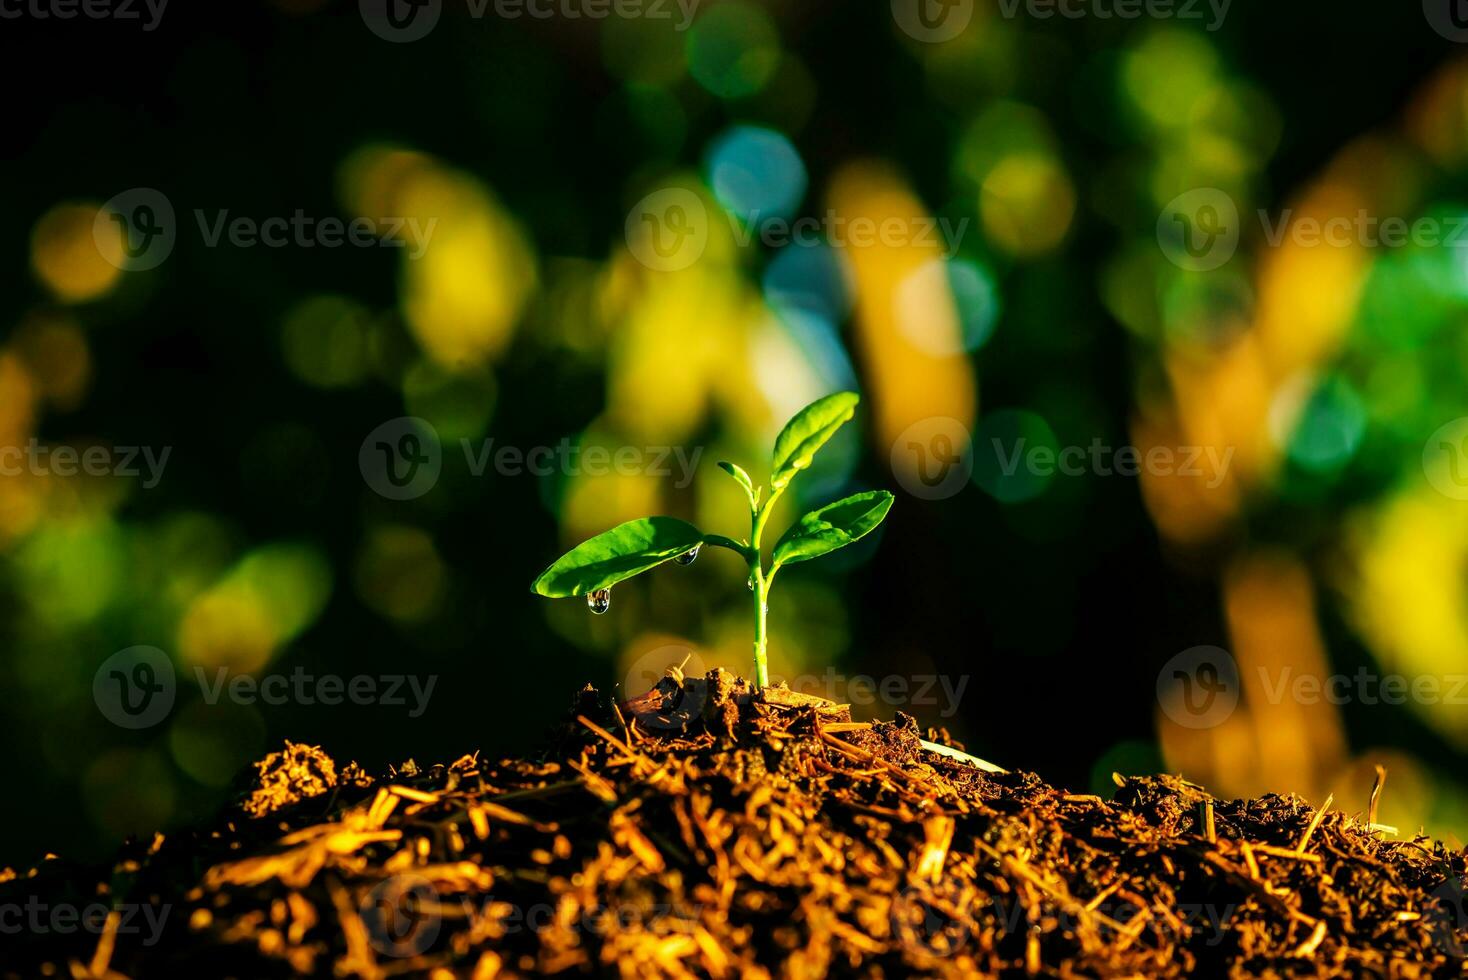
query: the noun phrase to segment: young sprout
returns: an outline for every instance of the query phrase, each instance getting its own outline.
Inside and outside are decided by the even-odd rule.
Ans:
[[[845,392],[824,397],[799,412],[776,437],[769,490],[754,485],[747,472],[733,463],[719,461],[718,466],[741,486],[749,505],[751,528],[748,540],[736,540],[716,534],[706,534],[687,522],[669,517],[649,517],[626,522],[580,544],[555,562],[531,584],[533,593],[553,598],[585,596],[592,613],[605,613],[609,605],[612,585],[672,560],[684,565],[693,562],[703,544],[735,551],[747,564],[754,605],[754,666],[756,687],[768,686],[766,631],[768,593],[780,567],[815,558],[857,541],[875,528],[885,517],[894,499],[887,491],[871,491],[852,495],[805,514],[776,542],[769,565],[765,564],[762,548],[763,532],[774,505],[798,472],[808,467],[817,451],[853,416],[859,399],[855,393]]]

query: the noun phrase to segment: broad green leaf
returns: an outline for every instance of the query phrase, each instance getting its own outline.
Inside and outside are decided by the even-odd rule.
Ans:
[[[747,472],[736,464],[725,461],[719,461],[717,466],[728,474],[743,488],[750,503],[752,509],[757,508],[757,499],[754,486]]]
[[[774,566],[812,559],[853,543],[873,530],[885,517],[893,502],[893,495],[885,491],[871,491],[851,496],[805,514],[784,534],[776,546],[773,557]]]
[[[607,587],[648,570],[692,549],[703,542],[703,535],[696,527],[678,519],[667,517],[650,517],[626,522],[580,544],[555,562],[532,583],[532,591],[543,596],[558,598],[576,596]]]
[[[843,424],[853,417],[860,396],[851,392],[841,392],[822,398],[803,409],[786,425],[777,438],[774,449],[771,485],[772,492],[782,490],[799,470],[807,468],[815,454]]]

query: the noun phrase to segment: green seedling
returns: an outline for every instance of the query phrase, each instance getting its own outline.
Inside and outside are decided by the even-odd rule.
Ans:
[[[611,586],[672,560],[685,565],[695,560],[704,544],[733,551],[747,563],[754,604],[754,672],[757,687],[768,686],[767,639],[768,594],[781,567],[816,558],[855,542],[872,531],[885,518],[894,498],[887,491],[870,491],[850,496],[804,514],[777,542],[767,568],[762,551],[763,530],[775,504],[800,470],[808,468],[819,449],[853,416],[859,399],[855,393],[845,392],[827,396],[806,407],[790,421],[776,438],[769,489],[755,486],[747,472],[733,463],[719,461],[718,466],[741,486],[749,505],[751,525],[748,541],[703,532],[691,524],[672,517],[649,517],[626,522],[578,545],[555,562],[532,583],[533,593],[552,598],[585,596],[591,611],[600,614],[609,608]]]

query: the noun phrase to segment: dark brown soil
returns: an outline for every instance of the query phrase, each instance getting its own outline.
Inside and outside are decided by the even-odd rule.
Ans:
[[[0,970],[7,976],[189,977],[358,976],[492,977],[547,973],[745,977],[1042,975],[1047,976],[1299,975],[1460,976],[1465,973],[1464,855],[1425,839],[1394,839],[1347,814],[1317,810],[1292,796],[1222,802],[1176,777],[1120,778],[1112,801],[1054,790],[1029,773],[988,773],[923,749],[914,720],[854,725],[843,708],[778,689],[757,693],[717,670],[705,678],[666,678],[648,696],[614,707],[587,688],[542,758],[488,763],[471,756],[428,770],[409,764],[377,777],[291,743],[259,764],[253,792],[212,827],[131,845],[101,875],[54,860],[0,883]],[[66,930],[56,912],[70,907],[82,920]]]

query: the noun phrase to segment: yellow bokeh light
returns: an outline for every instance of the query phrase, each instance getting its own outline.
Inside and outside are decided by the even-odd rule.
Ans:
[[[1413,678],[1438,679],[1440,697],[1412,699],[1412,707],[1427,723],[1460,746],[1468,747],[1468,713],[1450,695],[1451,678],[1468,676],[1468,598],[1462,585],[1468,564],[1468,510],[1461,501],[1443,496],[1423,483],[1385,503],[1379,510],[1356,517],[1348,538],[1352,572],[1342,578],[1351,618],[1378,658],[1383,670]]]
[[[911,277],[943,254],[939,243],[915,235],[899,244],[886,244],[880,238],[868,246],[845,249],[854,273],[856,335],[873,396],[868,404],[880,446],[892,446],[909,426],[933,418],[952,418],[972,429],[977,403],[976,383],[967,356],[963,353],[957,307],[946,288],[932,296],[930,303],[898,302]],[[848,223],[861,217],[880,225],[892,218],[913,229],[927,220],[926,210],[892,170],[876,164],[853,164],[838,173],[831,183],[829,199],[834,212]],[[913,342],[913,336],[952,338],[948,354]],[[904,324],[903,316],[926,317],[924,324]],[[917,467],[917,456],[900,457]]]
[[[43,215],[33,229],[31,241],[31,267],[45,286],[60,299],[69,302],[84,302],[103,296],[116,285],[121,274],[124,258],[121,230],[116,237],[93,235],[100,204],[68,203],[54,207]],[[115,248],[115,252],[105,256],[102,250]]]
[[[38,394],[59,410],[68,411],[79,407],[84,399],[91,381],[93,366],[89,344],[79,326],[70,318],[52,314],[36,314],[26,319],[15,333],[12,343],[36,384]]]
[[[1018,257],[1032,257],[1052,251],[1063,239],[1071,226],[1076,204],[1075,192],[1068,175],[1053,157],[1035,154],[1020,154],[1005,157],[987,175],[981,184],[980,210],[986,234],[995,245]]]
[[[358,593],[370,607],[389,618],[408,623],[420,622],[432,616],[440,606],[446,578],[446,571],[430,535],[420,529],[403,526],[387,526],[373,529],[356,563],[355,580]]]
[[[417,220],[421,234],[416,244],[410,242],[404,250],[402,308],[411,330],[427,355],[448,369],[477,367],[496,359],[509,342],[514,327],[537,282],[534,259],[523,233],[480,183],[465,175],[436,169],[415,176],[401,194],[404,218]]]
[[[186,664],[212,670],[223,668],[233,673],[251,673],[267,665],[277,649],[279,633],[258,596],[238,586],[212,589],[191,602],[180,623],[177,632],[178,649]]]

